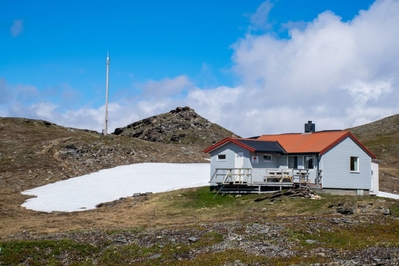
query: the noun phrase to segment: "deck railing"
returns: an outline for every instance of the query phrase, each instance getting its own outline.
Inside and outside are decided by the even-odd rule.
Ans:
[[[258,174],[258,178],[253,179],[252,168],[216,168],[214,173],[211,178],[209,182],[211,183],[213,182],[217,184],[241,184],[254,185],[256,182],[256,185],[285,185],[287,186],[297,184],[303,185],[308,183],[309,171],[306,169],[273,168],[265,168],[265,174],[259,175],[259,169],[257,169]]]
[[[252,184],[252,168],[217,168],[211,178],[210,183],[214,182],[220,184]]]

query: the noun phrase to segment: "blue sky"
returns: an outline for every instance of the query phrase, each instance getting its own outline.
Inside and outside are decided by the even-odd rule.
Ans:
[[[399,0],[354,0],[296,1],[292,0],[258,1],[95,1],[32,1],[6,0],[1,2],[0,15],[0,105],[0,116],[40,118],[62,125],[101,131],[104,126],[105,76],[105,63],[107,51],[111,54],[110,81],[109,131],[146,117],[166,112],[179,106],[190,106],[206,118],[244,136],[257,135],[264,133],[301,132],[307,120],[313,120],[318,130],[345,128],[370,122],[398,112],[399,93],[397,80],[399,73],[398,29],[399,19]]]

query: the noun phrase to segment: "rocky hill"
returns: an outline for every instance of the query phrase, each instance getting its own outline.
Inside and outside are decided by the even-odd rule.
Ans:
[[[211,122],[199,115],[194,110],[189,107],[177,107],[177,108],[169,112],[147,118],[130,124],[125,127],[115,129],[114,133],[115,135],[131,137],[153,142],[172,144],[182,144],[199,146],[204,148],[209,146],[214,142],[216,142],[226,137],[231,136],[238,137],[234,133],[218,125]]]
[[[378,160],[380,163],[380,189],[386,191],[399,191],[399,114],[390,116],[374,122],[348,129],[357,137],[376,155]]]
[[[191,162],[207,162],[203,159],[208,156],[203,153],[201,147],[176,144],[153,143],[130,137],[110,135],[103,136],[97,132],[63,127],[47,121],[19,118],[0,118],[0,191],[3,196],[5,191],[16,192],[42,185],[108,168],[135,163],[148,162],[174,162],[178,163]]]

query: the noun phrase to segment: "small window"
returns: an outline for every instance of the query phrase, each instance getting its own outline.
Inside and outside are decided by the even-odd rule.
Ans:
[[[314,167],[314,157],[312,156],[306,156],[305,159],[306,159],[305,164],[307,169],[313,169]]]
[[[217,160],[226,160],[226,154],[218,154]]]
[[[272,155],[268,154],[264,154],[263,156],[263,160],[266,161],[272,161]]]
[[[359,172],[359,157],[350,157],[350,171],[353,172]]]

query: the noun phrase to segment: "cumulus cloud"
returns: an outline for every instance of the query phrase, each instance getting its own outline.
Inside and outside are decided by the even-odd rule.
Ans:
[[[142,84],[134,84],[141,88],[141,94],[128,99],[114,99],[109,106],[110,129],[123,126],[143,118],[165,112],[180,106],[188,105],[206,118],[225,127],[242,136],[252,136],[267,133],[298,132],[303,131],[303,124],[310,120],[315,121],[317,130],[330,129],[342,129],[373,121],[399,112],[399,90],[398,86],[399,72],[399,26],[399,0],[378,0],[367,10],[361,11],[351,20],[343,22],[340,17],[328,11],[321,13],[313,21],[296,24],[289,21],[282,23],[281,27],[289,28],[288,38],[282,39],[277,37],[275,33],[253,33],[251,29],[258,29],[269,24],[268,16],[273,4],[269,1],[263,3],[251,18],[251,24],[246,35],[233,44],[232,70],[241,80],[237,86],[231,87],[222,86],[204,89],[195,86],[189,77],[183,75],[159,80],[151,80]],[[93,108],[84,107],[74,111],[62,112],[59,105],[52,105],[47,101],[35,101],[25,111],[16,101],[13,106],[15,113],[32,112],[37,116],[53,118],[55,122],[65,125],[98,130],[100,132],[104,124],[104,106]],[[34,96],[37,92],[34,87],[23,86],[18,89]],[[0,81],[0,91],[5,89]],[[30,102],[22,97],[19,101]],[[0,114],[5,112],[3,107]]]
[[[23,30],[24,30],[23,23],[24,21],[21,19],[17,19],[19,20],[14,20],[12,26],[10,28],[10,32],[11,36],[15,38],[22,34]]]
[[[394,0],[376,1],[367,11],[362,11],[350,21],[344,22],[336,15],[328,11],[322,13],[301,30],[296,28],[290,30],[288,39],[278,39],[270,34],[256,35],[248,34],[232,46],[234,50],[233,60],[235,73],[242,77],[244,88],[257,88],[259,92],[250,105],[265,114],[271,114],[273,110],[288,110],[283,117],[289,124],[298,123],[295,118],[300,110],[302,122],[312,119],[317,120],[323,127],[328,129],[332,126],[349,127],[357,124],[361,121],[372,121],[385,115],[398,112],[399,89],[396,82],[399,71],[399,60],[398,41],[399,28],[395,26],[399,23],[399,14],[393,10],[399,10],[399,1]],[[265,122],[264,132],[270,132],[267,128],[273,126],[273,116]],[[381,99],[396,99],[385,102]],[[375,108],[378,102],[380,108]],[[332,124],[330,120],[338,121]]]

